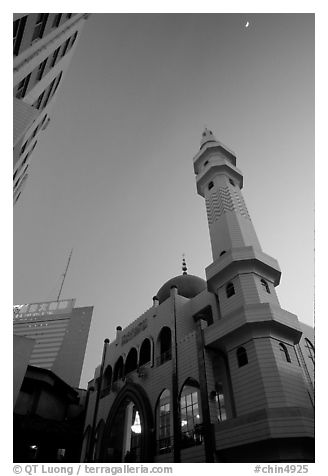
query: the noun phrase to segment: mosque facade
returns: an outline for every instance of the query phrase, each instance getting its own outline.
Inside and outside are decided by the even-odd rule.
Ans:
[[[98,462],[310,462],[314,462],[314,357],[313,330],[299,322],[297,316],[281,308],[275,289],[279,284],[281,272],[276,260],[263,252],[242,195],[243,175],[236,165],[236,155],[215,138],[211,131],[205,128],[199,150],[193,161],[198,193],[205,199],[212,250],[213,261],[206,269],[206,281],[189,273],[183,260],[182,274],[167,281],[153,298],[153,306],[124,329],[118,327],[115,342],[105,340],[101,363],[88,387],[88,397],[81,461]]]

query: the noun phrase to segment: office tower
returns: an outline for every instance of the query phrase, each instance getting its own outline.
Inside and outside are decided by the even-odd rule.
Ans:
[[[75,299],[57,301],[27,304],[14,306],[14,318],[13,327],[14,337],[23,336],[34,341],[34,345],[29,358],[28,364],[34,366],[50,370],[72,387],[78,387],[80,379],[91,321],[93,307],[74,308]]]
[[[14,204],[18,200],[26,183],[31,157],[43,130],[48,126],[51,114],[51,109],[73,55],[88,14],[66,13],[18,13],[13,16],[13,110],[14,123],[13,128],[13,160]]]

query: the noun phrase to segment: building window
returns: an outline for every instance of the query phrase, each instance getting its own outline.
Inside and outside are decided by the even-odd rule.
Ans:
[[[123,359],[121,355],[117,361],[114,367],[113,376],[113,382],[114,382],[123,378]]]
[[[235,294],[235,290],[234,286],[232,282],[229,282],[226,286],[226,294],[227,298],[229,298]]]
[[[70,19],[72,17],[72,13],[67,13],[66,16],[67,19]]]
[[[61,54],[61,57],[63,57],[66,53],[70,42],[70,38],[68,38],[64,44],[63,50]]]
[[[204,163],[204,167],[206,167],[208,165],[209,161],[207,159]]]
[[[59,26],[62,15],[63,14],[59,13],[55,15],[52,25],[52,28],[58,27]]]
[[[170,409],[170,391],[167,389],[162,392],[159,400],[157,417],[158,425],[158,439],[157,444],[159,453],[167,453],[171,451],[171,440]]]
[[[220,256],[224,255],[226,252],[224,249],[220,254]]]
[[[202,422],[199,405],[199,389],[198,384],[188,380],[184,386],[180,398],[181,433],[181,440],[182,448],[202,443],[203,439],[201,428],[200,426]]]
[[[55,83],[56,79],[54,79],[48,87],[46,91],[46,96],[42,106],[42,108],[45,108],[49,101],[51,97],[51,93]]]
[[[266,292],[270,294],[270,291],[268,283],[263,279],[261,279],[261,284],[266,291]]]
[[[76,40],[78,34],[77,30],[74,35],[72,37],[70,44],[70,48],[72,47]]]
[[[311,341],[307,338],[305,338],[305,346],[308,351],[308,356],[311,360],[314,365],[315,359],[315,350],[314,346]]]
[[[37,17],[37,18],[32,39],[32,42],[38,39],[42,38],[45,28],[46,24],[49,14],[45,13],[39,13]]]
[[[24,97],[26,93],[29,82],[30,81],[31,73],[25,77],[18,85],[16,92],[16,98],[18,98],[19,99]]]
[[[213,188],[214,184],[212,181],[208,184],[208,190],[211,190]]]
[[[24,16],[19,19],[13,22],[13,53],[16,57],[19,53],[19,51],[26,23],[27,17],[28,16]]]
[[[58,87],[62,77],[62,72],[57,76],[55,85],[53,89],[52,96],[54,95]]]
[[[163,327],[158,338],[158,348],[159,352],[157,353],[159,354],[157,360],[157,366],[161,365],[166,362],[172,359],[172,341],[171,332],[170,328],[166,327]]]
[[[236,356],[237,354],[238,367],[240,367],[244,366],[248,364],[248,358],[246,349],[244,347],[240,347],[237,349]]]
[[[23,145],[21,149],[20,154],[21,156],[23,154],[27,146],[28,141],[26,141]]]
[[[137,361],[138,357],[137,354],[137,350],[134,348],[133,348],[129,351],[125,364],[125,375],[129,374],[128,373],[133,371],[137,369]]]
[[[232,186],[235,186],[235,184],[233,180],[229,178],[229,181]]]
[[[40,96],[39,96],[37,100],[33,105],[36,109],[39,109],[41,105],[45,92],[46,91],[43,91]]]
[[[290,363],[291,361],[291,360],[287,347],[282,343],[280,343],[279,346],[280,350],[284,356],[284,360],[285,360]]]
[[[224,396],[222,383],[218,383],[217,385],[216,383],[216,395],[215,397],[217,409],[217,418],[218,422],[226,421],[227,417],[225,404],[225,400]]]
[[[139,365],[141,366],[146,364],[150,362],[151,360],[151,344],[149,339],[147,337],[143,342],[140,349]]]
[[[47,62],[47,58],[39,65],[37,74],[36,79],[36,80],[40,81],[43,76],[45,68]]]
[[[56,64],[60,48],[59,46],[54,52],[52,57],[51,66],[52,67]]]

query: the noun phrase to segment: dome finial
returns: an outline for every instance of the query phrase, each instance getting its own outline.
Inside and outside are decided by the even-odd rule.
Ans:
[[[185,258],[185,254],[183,254],[182,265],[182,267],[183,275],[187,275],[187,268]]]

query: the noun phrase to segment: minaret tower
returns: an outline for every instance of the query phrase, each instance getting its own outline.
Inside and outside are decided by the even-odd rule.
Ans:
[[[301,337],[301,333],[297,317],[281,308],[274,288],[279,284],[281,273],[277,261],[263,252],[242,195],[243,179],[242,173],[236,166],[236,155],[215,138],[212,132],[206,128],[203,132],[199,151],[194,158],[194,168],[198,193],[205,198],[213,260],[206,270],[208,290],[217,295],[220,319],[204,330],[205,346],[226,356],[232,391],[230,396],[234,408],[233,423],[227,435],[230,444],[238,446],[241,433],[246,432],[250,444],[261,443],[264,457],[271,462],[283,457],[286,436],[295,448],[295,459],[306,460],[311,453],[311,437],[313,433],[313,402],[306,386],[295,348]],[[225,440],[224,425],[217,427],[217,439],[223,446]],[[250,458],[258,458],[249,446],[244,454]],[[281,456],[271,454],[273,438],[276,452]]]

